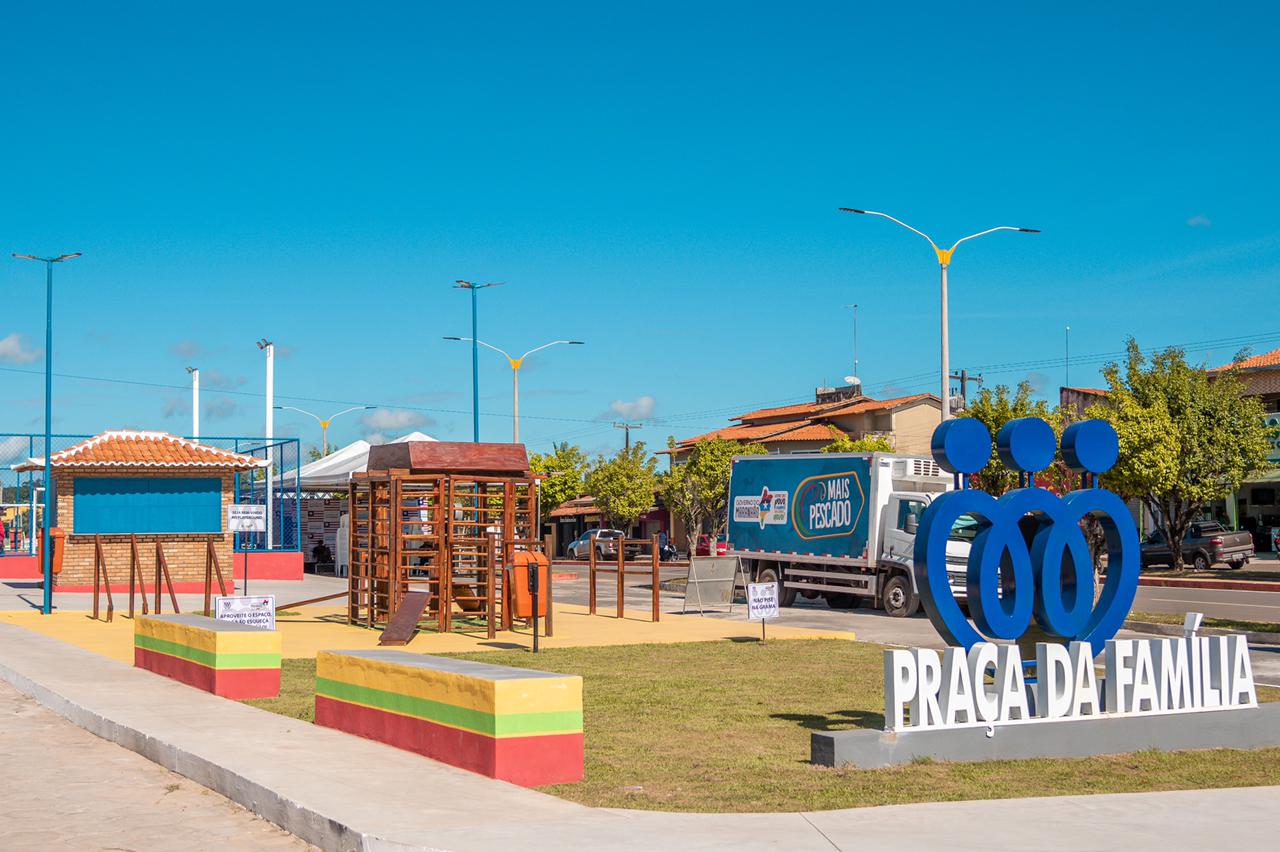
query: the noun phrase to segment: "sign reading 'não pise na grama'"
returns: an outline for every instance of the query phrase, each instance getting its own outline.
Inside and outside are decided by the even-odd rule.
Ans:
[[[1111,640],[1106,643],[1103,676],[1098,677],[1089,643],[1038,643],[1034,683],[1028,683],[1018,646],[978,643],[969,648],[894,650],[885,651],[885,729],[891,731],[992,726],[1030,722],[1257,707],[1247,641],[1242,634],[1181,639]]]

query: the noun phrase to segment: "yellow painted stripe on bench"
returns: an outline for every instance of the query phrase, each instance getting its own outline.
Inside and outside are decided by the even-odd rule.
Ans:
[[[322,651],[317,656],[317,677],[361,687],[400,694],[488,713],[512,713],[581,711],[582,683],[578,676],[500,680],[489,680],[424,668],[397,665],[383,661]]]
[[[279,631],[220,631],[143,617],[135,622],[135,632],[143,636],[189,647],[209,653],[282,653],[282,637]]]

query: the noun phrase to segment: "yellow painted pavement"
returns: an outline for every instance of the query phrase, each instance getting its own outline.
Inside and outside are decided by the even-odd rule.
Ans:
[[[542,637],[539,644],[546,648],[689,642],[758,638],[760,630],[758,622],[741,622],[690,615],[664,613],[661,622],[653,623],[637,613],[620,620],[612,616],[588,616],[586,607],[568,604],[555,604],[555,637]],[[33,610],[0,611],[0,623],[10,623],[130,664],[133,660],[133,621],[117,613],[112,623],[92,620],[87,612],[58,611],[48,617]],[[311,606],[300,609],[300,615],[278,617],[277,626],[283,640],[283,658],[314,658],[319,650],[377,649],[380,631],[346,625],[344,608]],[[482,629],[448,634],[421,633],[399,650],[421,653],[457,653],[530,647],[531,637],[528,628],[521,627],[512,632],[499,632],[494,640],[488,640]],[[767,630],[770,640],[856,638],[852,632],[825,631],[771,624]]]

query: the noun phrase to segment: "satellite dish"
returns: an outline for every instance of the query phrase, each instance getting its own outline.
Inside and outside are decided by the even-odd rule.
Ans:
[[[850,385],[861,385],[860,380],[855,376],[845,376],[844,379],[845,382]]]

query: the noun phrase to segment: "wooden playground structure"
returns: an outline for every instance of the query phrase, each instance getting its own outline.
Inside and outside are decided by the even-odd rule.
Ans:
[[[441,442],[410,442],[372,448],[367,473],[352,475],[350,490],[350,561],[347,616],[348,624],[387,628],[384,644],[403,644],[421,624],[448,633],[461,618],[470,627],[482,622],[489,638],[530,612],[526,603],[528,565],[537,563],[543,582],[538,611],[547,616],[546,633],[552,635],[550,574],[545,545],[539,538],[538,480],[530,473],[524,445]]]
[[[597,615],[598,574],[614,574],[616,582],[616,618],[624,618],[625,585],[627,576],[647,575],[651,584],[651,620],[657,623],[660,619],[660,552],[658,535],[654,534],[650,539],[633,539],[617,540],[617,560],[601,561],[594,546],[589,549],[588,570],[589,592],[589,614]],[[627,561],[627,553],[630,548],[638,558],[629,565]],[[646,558],[640,553],[644,547],[649,547],[649,554]]]

